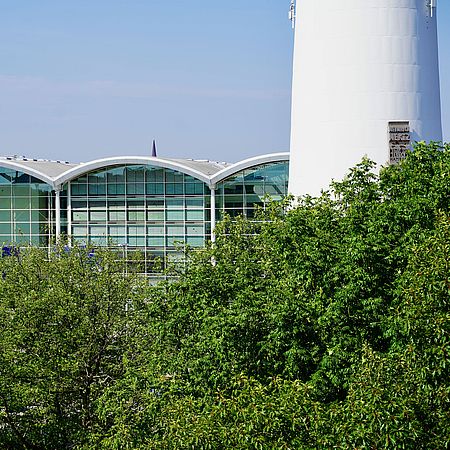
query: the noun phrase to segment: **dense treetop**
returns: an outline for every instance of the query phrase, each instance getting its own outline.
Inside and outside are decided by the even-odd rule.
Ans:
[[[274,204],[255,221],[226,219],[218,226],[216,243],[203,250],[189,252],[186,273],[152,287],[136,275],[126,275],[121,263],[109,251],[59,247],[49,254],[32,248],[1,259],[0,296],[0,443],[6,448],[203,449],[427,448],[437,449],[450,447],[450,306],[450,146],[418,144],[403,162],[375,173],[372,162],[363,159],[342,181],[335,182],[319,198],[303,197],[294,206]]]

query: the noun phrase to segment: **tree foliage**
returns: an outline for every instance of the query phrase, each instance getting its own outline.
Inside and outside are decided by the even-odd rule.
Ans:
[[[150,287],[123,276],[117,268],[109,275],[80,256],[53,254],[49,261],[31,251],[21,258],[3,258],[1,320],[5,325],[0,333],[0,391],[3,404],[0,410],[2,441],[22,448],[62,448],[66,447],[118,449],[245,449],[354,448],[437,449],[450,447],[449,301],[450,297],[450,146],[418,144],[404,161],[375,173],[373,164],[365,159],[350,171],[345,179],[334,183],[319,198],[305,197],[296,200],[295,206],[273,204],[254,221],[227,218],[218,226],[216,243],[201,251],[190,252],[187,270],[181,277]],[[94,376],[84,372],[103,348],[101,363]],[[125,312],[124,304],[134,305]]]
[[[71,248],[61,245],[48,252],[33,248],[11,252],[1,259],[0,306],[0,439],[2,447],[41,449],[70,448],[86,439],[86,434],[96,429],[98,422],[95,411],[95,403],[106,388],[120,379],[124,372],[123,358],[130,334],[134,333],[134,315],[142,301],[146,286],[136,279],[124,277],[122,264],[115,261],[113,254],[99,249]],[[130,281],[134,287],[130,291]]]

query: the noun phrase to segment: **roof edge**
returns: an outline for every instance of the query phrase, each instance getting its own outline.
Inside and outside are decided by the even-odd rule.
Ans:
[[[55,187],[54,178],[47,175],[37,170],[27,166],[23,165],[16,161],[12,160],[4,159],[0,159],[0,166],[8,168],[15,169],[39,179],[49,185],[53,188]]]
[[[267,163],[282,161],[289,161],[289,152],[282,152],[280,153],[274,153],[248,158],[238,162],[230,166],[223,169],[215,174],[210,178],[211,186],[213,186],[240,171],[249,168],[259,165]]]
[[[65,172],[55,179],[55,185],[59,186],[93,170],[119,165],[132,165],[137,164],[144,165],[148,165],[175,170],[184,173],[200,180],[209,185],[210,179],[208,176],[196,170],[175,161],[170,161],[166,159],[157,157],[129,156],[125,156],[121,157],[112,157],[100,159],[81,164]]]
[[[242,170],[262,164],[280,161],[289,161],[289,152],[282,152],[257,156],[245,159],[222,169],[213,175],[209,176],[184,164],[178,160],[177,161],[156,157],[130,156],[111,157],[99,159],[80,164],[67,170],[58,176],[54,177],[49,176],[33,168],[20,164],[20,162],[4,159],[0,159],[0,166],[19,170],[29,175],[36,177],[49,185],[54,189],[59,189],[65,183],[94,170],[105,168],[109,166],[141,164],[139,165],[148,165],[175,170],[191,176],[204,182],[211,188],[228,177]]]

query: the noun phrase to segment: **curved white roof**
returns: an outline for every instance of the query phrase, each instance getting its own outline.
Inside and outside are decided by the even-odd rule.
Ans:
[[[282,153],[276,153],[253,157],[243,160],[227,167],[223,169],[215,174],[210,178],[210,182],[212,186],[222,181],[236,173],[243,170],[259,165],[281,161],[289,161],[289,152],[284,152]]]
[[[57,161],[40,160],[23,158],[22,160],[15,157],[0,157],[0,166],[19,171],[35,177],[52,186],[54,186],[54,179],[74,166],[74,164]]]
[[[104,158],[81,164],[69,170],[62,174],[54,180],[55,185],[59,186],[80,176],[85,173],[98,169],[105,168],[110,166],[129,165],[150,165],[158,167],[167,168],[175,170],[192,176],[208,184],[210,179],[209,171],[217,172],[226,166],[214,166],[219,163],[201,162],[204,164],[194,164],[198,161],[170,159],[155,157],[133,157],[125,156],[121,157]],[[208,172],[206,171],[204,166],[207,166]]]
[[[104,158],[80,164],[71,164],[64,162],[11,157],[0,157],[0,166],[18,170],[33,176],[47,183],[55,189],[60,188],[63,184],[94,170],[115,166],[128,165],[148,165],[175,170],[187,174],[204,182],[209,186],[213,186],[217,183],[242,170],[262,164],[273,162],[289,160],[289,153],[275,153],[249,158],[234,164],[204,160],[181,159],[161,158],[157,157],[129,156]]]

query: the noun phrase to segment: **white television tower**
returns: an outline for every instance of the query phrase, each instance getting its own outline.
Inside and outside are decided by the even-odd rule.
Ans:
[[[292,96],[291,135],[289,190],[294,195],[310,194],[315,195],[327,187],[332,179],[338,180],[366,154],[380,166],[395,162],[404,157],[405,151],[416,141],[442,140],[436,16],[436,0],[297,0],[295,11],[296,18]]]

